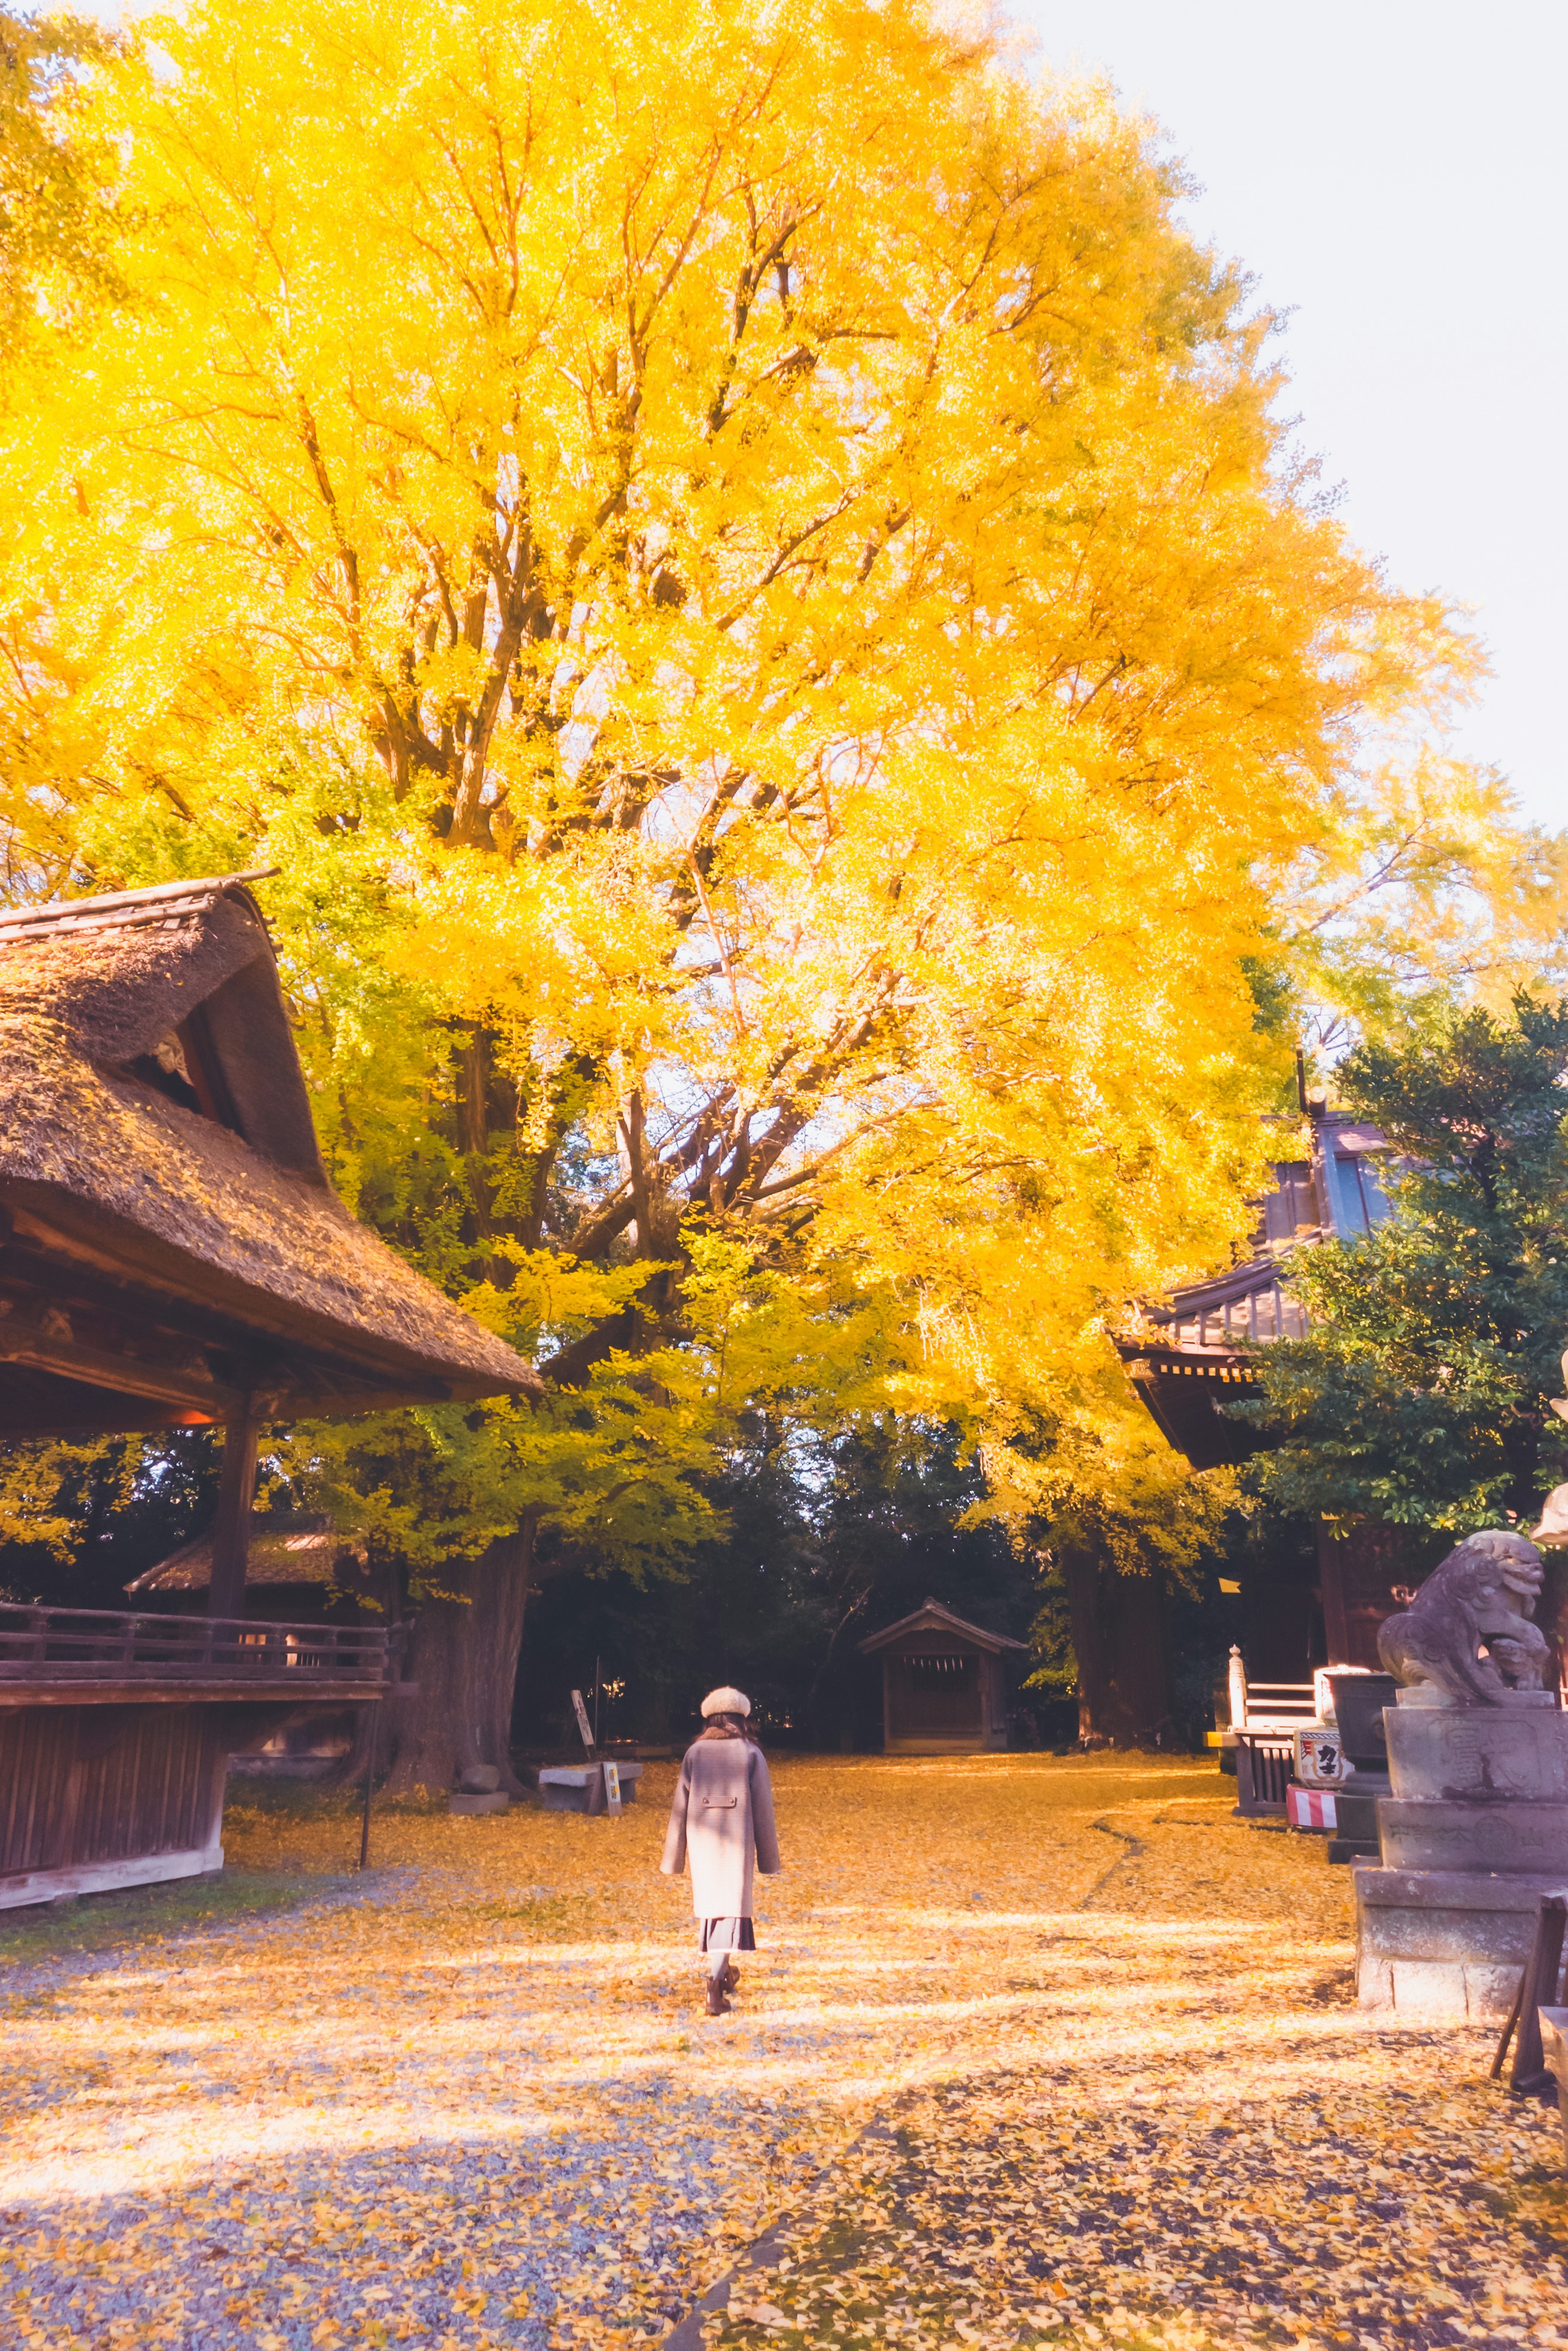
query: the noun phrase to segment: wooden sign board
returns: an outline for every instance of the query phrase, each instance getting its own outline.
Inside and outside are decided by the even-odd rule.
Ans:
[[[570,1694],[579,1729],[585,1748],[591,1755],[594,1746],[592,1731],[581,1692],[574,1688]]]
[[[601,1765],[607,1812],[618,1816],[623,1809],[618,1765],[613,1761],[606,1760]]]

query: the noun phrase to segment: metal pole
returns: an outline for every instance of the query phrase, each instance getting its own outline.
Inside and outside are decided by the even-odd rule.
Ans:
[[[368,1860],[372,1791],[379,1743],[379,1728],[381,1717],[381,1703],[370,1707],[371,1724],[370,1750],[365,1777],[359,1869],[361,1873],[368,1867]]]

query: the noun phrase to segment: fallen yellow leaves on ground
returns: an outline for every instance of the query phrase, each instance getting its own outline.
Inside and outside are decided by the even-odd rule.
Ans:
[[[685,1887],[655,1872],[673,1769],[650,1766],[641,1802],[617,1821],[521,1810],[476,1821],[397,1809],[378,1819],[371,1874],[347,1874],[358,1834],[348,1803],[280,1811],[235,1794],[225,1833],[231,1867],[314,1872],[300,1907],[6,1971],[0,2333],[18,2344],[210,2346],[612,2346],[658,2340],[764,2230],[782,2223],[770,2267],[747,2271],[707,2333],[729,2346],[1202,2345],[1568,2343],[1563,2253],[1568,2225],[1557,2118],[1488,2085],[1484,2035],[1372,2028],[1351,2005],[1351,1885],[1316,1841],[1230,1821],[1234,1784],[1186,1759],[990,1757],[962,1760],[779,1760],[775,1771],[786,1871],[758,1885],[758,1944],[729,2018],[704,2017]]]

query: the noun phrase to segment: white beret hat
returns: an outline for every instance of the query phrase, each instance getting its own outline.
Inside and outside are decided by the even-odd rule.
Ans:
[[[702,1701],[700,1712],[705,1719],[716,1714],[727,1713],[747,1716],[750,1710],[750,1701],[745,1694],[731,1686],[723,1686],[711,1691]]]

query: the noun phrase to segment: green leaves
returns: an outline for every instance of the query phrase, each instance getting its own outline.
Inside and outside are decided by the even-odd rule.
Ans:
[[[1560,1360],[1568,1337],[1568,1004],[1546,1007],[1521,995],[1506,1020],[1479,1009],[1450,1009],[1425,1042],[1397,1050],[1373,1042],[1348,1058],[1339,1071],[1344,1101],[1380,1126],[1406,1160],[1387,1180],[1395,1215],[1364,1239],[1299,1251],[1287,1278],[1310,1313],[1310,1335],[1257,1351],[1265,1401],[1232,1408],[1280,1443],[1252,1473],[1273,1498],[1290,1506],[1458,1533],[1533,1511],[1541,1494],[1563,1475],[1568,1432],[1548,1407],[1562,1387]]]

